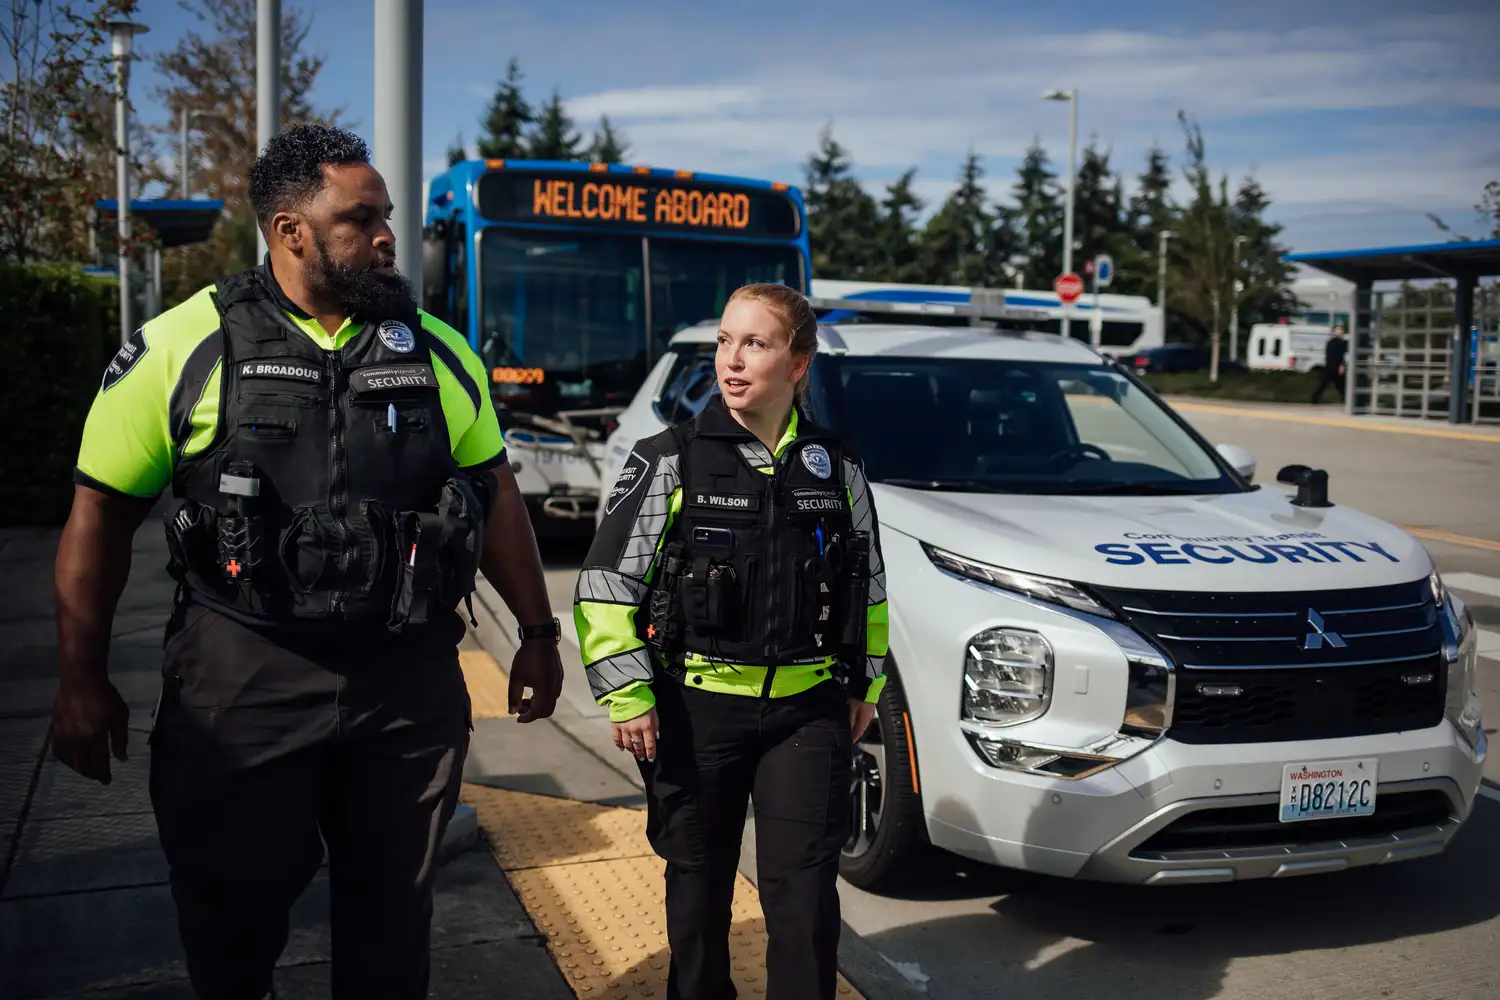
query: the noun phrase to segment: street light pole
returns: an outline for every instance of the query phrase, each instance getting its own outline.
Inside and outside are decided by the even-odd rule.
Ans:
[[[1076,161],[1078,102],[1078,90],[1072,89],[1064,91],[1054,90],[1044,93],[1044,99],[1069,102],[1069,136],[1067,192],[1065,212],[1062,270],[1064,274],[1072,273],[1072,261],[1076,179]],[[1061,332],[1064,337],[1070,336],[1071,307],[1064,304]]]
[[[1158,249],[1159,263],[1158,294],[1158,307],[1160,318],[1163,340],[1165,343],[1166,323],[1166,287],[1167,265],[1167,243],[1170,238],[1176,235],[1175,231],[1164,229],[1159,231]]]
[[[107,22],[111,32],[111,47],[116,79],[116,100],[115,115],[117,151],[117,235],[118,241],[117,262],[121,342],[122,346],[128,342],[132,332],[132,298],[129,249],[131,229],[128,100],[129,66],[134,35],[148,32],[148,28],[127,20],[120,19]]]
[[[1233,296],[1231,322],[1230,347],[1230,359],[1238,361],[1238,334],[1240,301],[1243,284],[1240,278],[1240,245],[1247,240],[1244,235],[1236,235],[1234,239],[1233,282]]]
[[[257,129],[258,153],[263,150],[279,129],[281,100],[280,73],[281,68],[280,37],[281,27],[280,0],[257,0],[257,49],[256,64],[257,86]],[[263,260],[267,252],[267,245],[264,233],[257,228],[258,257]]]
[[[375,65],[380,68],[375,77],[374,162],[387,184],[393,205],[391,225],[396,241],[397,268],[408,280],[419,303],[422,299],[422,183],[421,179],[423,6],[422,0],[375,0]]]

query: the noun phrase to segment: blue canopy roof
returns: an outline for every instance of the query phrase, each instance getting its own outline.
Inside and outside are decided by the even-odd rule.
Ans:
[[[1287,254],[1284,259],[1311,267],[1356,283],[1444,278],[1478,278],[1500,276],[1500,239],[1476,241],[1459,241],[1430,244]]]
[[[149,200],[131,199],[130,214],[145,221],[160,237],[165,248],[204,242],[209,238],[222,213],[224,202],[220,200],[153,199]],[[95,201],[101,227],[108,220],[111,226],[118,212],[118,199]]]

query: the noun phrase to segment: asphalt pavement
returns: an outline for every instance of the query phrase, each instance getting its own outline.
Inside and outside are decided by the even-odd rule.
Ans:
[[[991,868],[938,852],[929,855],[901,895],[876,896],[840,883],[846,926],[858,936],[859,951],[901,974],[911,992],[929,997],[1022,1000],[1257,1000],[1288,997],[1495,1000],[1500,995],[1500,809],[1500,755],[1490,754],[1484,770],[1490,786],[1444,855],[1380,868],[1270,882],[1151,888],[1068,881]],[[1402,526],[1420,539],[1453,589],[1468,603],[1482,632],[1479,689],[1488,709],[1486,729],[1493,740],[1500,722],[1500,429],[1347,417],[1337,406],[1239,405],[1179,399],[1173,405],[1212,442],[1244,446],[1259,459],[1256,480],[1268,489],[1293,491],[1274,482],[1278,468],[1303,463],[1330,472],[1329,498]],[[606,757],[613,752],[603,715],[590,702],[585,678],[570,668],[566,696],[580,716],[579,737]],[[548,547],[549,590],[556,610],[568,609],[586,541]],[[748,825],[741,869],[753,873],[753,824]],[[565,615],[565,641],[577,644]]]

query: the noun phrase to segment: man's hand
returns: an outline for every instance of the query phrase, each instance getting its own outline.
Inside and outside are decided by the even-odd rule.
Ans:
[[[624,722],[611,724],[615,745],[622,750],[629,750],[638,760],[655,761],[657,745],[660,736],[658,714],[654,707],[642,715]]]
[[[876,704],[857,699],[849,698],[849,713],[851,733],[851,741],[857,743],[861,738],[873,719],[876,708]]]
[[[52,752],[62,763],[87,778],[108,786],[112,780],[110,755],[123,762],[127,760],[129,709],[114,685],[103,676],[81,678],[61,684],[55,699],[52,727]]]
[[[556,644],[549,640],[530,640],[522,643],[513,660],[509,684],[509,711],[513,714],[520,712],[517,722],[526,723],[551,716],[562,691],[563,671]],[[531,697],[522,697],[527,687],[532,691]]]

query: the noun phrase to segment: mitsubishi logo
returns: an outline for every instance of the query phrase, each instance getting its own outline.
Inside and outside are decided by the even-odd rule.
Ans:
[[[1325,639],[1332,648],[1347,648],[1347,642],[1341,635],[1336,632],[1326,629],[1323,617],[1313,609],[1309,608],[1307,612],[1307,623],[1311,631],[1305,635],[1302,648],[1307,650],[1322,649]]]

